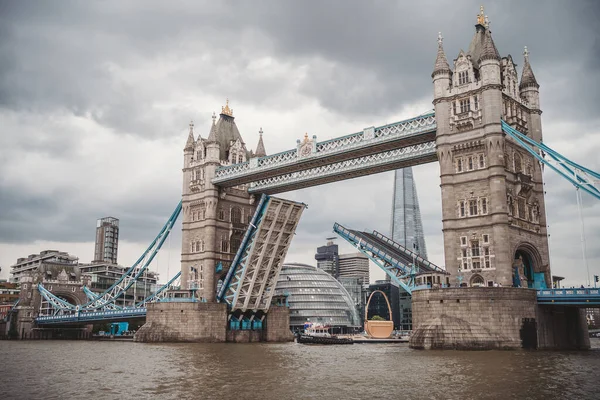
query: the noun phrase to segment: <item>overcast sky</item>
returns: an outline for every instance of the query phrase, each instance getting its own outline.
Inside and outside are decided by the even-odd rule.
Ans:
[[[1,278],[8,278],[8,267],[18,258],[49,248],[70,252],[85,262],[92,260],[96,218],[110,215],[121,219],[120,263],[130,265],[153,238],[180,199],[182,158],[189,120],[193,120],[198,134],[207,137],[212,115],[229,99],[241,134],[249,147],[255,148],[262,126],[267,154],[293,148],[306,131],[322,140],[411,117],[433,108],[431,74],[436,55],[438,30],[443,33],[445,50],[450,62],[472,39],[479,1],[416,2],[370,1],[72,1],[0,1],[0,254]],[[600,76],[599,5],[597,1],[516,1],[492,2],[486,8],[495,42],[502,56],[512,55],[521,73],[523,45],[528,45],[532,67],[540,85],[544,142],[590,169],[600,171]],[[314,251],[331,233],[334,221],[358,229],[389,231],[393,176],[390,172],[281,195],[309,204],[286,260],[314,263]],[[567,277],[567,284],[582,284],[587,277],[582,258],[579,216],[574,188],[550,171],[545,173],[552,273]],[[430,260],[443,266],[439,169],[435,163],[414,168]],[[583,209],[590,274],[600,274],[600,202],[584,195]],[[180,235],[178,228],[156,266],[164,278],[179,269]],[[373,269],[372,276],[382,278],[383,272]]]

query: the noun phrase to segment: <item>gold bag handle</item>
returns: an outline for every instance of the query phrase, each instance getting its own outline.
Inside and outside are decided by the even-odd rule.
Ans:
[[[372,298],[374,294],[378,292],[382,294],[387,304],[390,319],[392,319],[392,311],[390,305],[390,304],[386,295],[383,291],[379,290],[374,290],[369,297],[366,307],[365,314],[365,321],[368,321],[368,315],[369,305]]]

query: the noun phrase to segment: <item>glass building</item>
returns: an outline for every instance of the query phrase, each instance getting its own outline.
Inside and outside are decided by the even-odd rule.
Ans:
[[[419,204],[412,168],[396,169],[394,179],[394,190],[390,233],[393,240],[408,249],[414,251],[427,260],[427,254]]]
[[[427,260],[427,253],[418,198],[412,167],[395,170],[394,179],[394,190],[390,232],[392,240],[413,251]],[[399,308],[398,313],[398,319],[394,318],[395,324],[398,322],[396,329],[407,330],[412,330],[412,307],[411,296],[401,288],[399,288],[398,295]],[[388,281],[390,277],[386,277]]]
[[[361,326],[361,320],[355,302],[343,286],[329,274],[317,267],[304,264],[287,263],[282,266],[274,296],[283,295],[287,296],[290,312],[290,327],[293,332],[302,330],[305,322],[316,322],[331,326],[336,333],[352,332]]]

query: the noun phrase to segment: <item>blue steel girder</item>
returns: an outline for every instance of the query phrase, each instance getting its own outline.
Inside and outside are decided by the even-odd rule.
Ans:
[[[390,278],[407,292],[411,294],[414,287],[414,276],[415,272],[413,267],[405,264],[399,260],[391,256],[387,253],[376,248],[341,225],[335,222],[333,231],[354,246],[369,258],[387,274]],[[408,278],[409,280],[409,286],[403,280]]]
[[[539,305],[570,305],[584,307],[600,307],[600,289],[596,288],[573,288],[569,289],[542,289],[537,292],[537,300]]]
[[[436,161],[437,157],[435,141],[431,141],[416,145],[410,146],[326,165],[291,173],[258,180],[250,183],[248,193],[262,193],[271,194],[284,192],[358,177]]]
[[[600,201],[600,191],[594,184],[600,180],[600,173],[594,171],[578,164],[550,148],[543,143],[539,143],[513,128],[503,120],[501,124],[503,131],[524,149],[534,156],[538,161],[547,166],[571,183],[577,188],[580,188]]]
[[[211,183],[220,186],[233,186],[250,183],[259,179],[266,179],[284,174],[289,174],[330,164],[368,156],[392,150],[434,141],[436,129],[435,113],[428,113],[414,118],[379,127],[366,128],[361,132],[317,143],[315,136],[312,141],[306,137],[304,142],[298,141],[297,148],[272,155],[252,159],[247,162],[218,168]]]
[[[251,311],[268,311],[282,265],[299,220],[306,205],[304,204],[277,198],[269,197],[265,203],[260,213],[260,221],[257,225],[243,251],[228,288],[223,296],[219,294],[218,298],[226,301],[232,310]],[[221,293],[225,289],[225,285],[221,289]]]
[[[181,200],[159,233],[146,250],[128,271],[124,274],[109,288],[103,293],[98,295],[94,294],[95,298],[90,299],[87,303],[80,306],[73,305],[57,297],[50,292],[42,288],[40,292],[52,307],[61,313],[66,312],[72,312],[79,309],[90,311],[103,309],[108,310],[118,309],[114,302],[127,291],[142,275],[149,266],[162,247],[170,232],[182,209],[182,203]],[[87,293],[88,298],[93,297]],[[38,290],[41,286],[42,285],[38,285]],[[141,267],[137,266],[142,263]]]
[[[107,320],[115,320],[146,317],[147,308],[131,308],[129,309],[101,311],[77,312],[69,314],[46,316],[38,316],[35,320],[36,324],[40,325],[49,324],[61,324],[74,323],[89,322]]]

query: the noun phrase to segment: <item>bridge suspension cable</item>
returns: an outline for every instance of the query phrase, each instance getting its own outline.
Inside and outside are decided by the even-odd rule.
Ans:
[[[38,289],[46,301],[54,308],[62,312],[85,311],[92,311],[100,309],[117,310],[122,308],[116,305],[116,300],[126,292],[139,279],[149,266],[162,247],[165,241],[169,235],[174,224],[181,212],[182,206],[181,200],[158,234],[142,255],[138,259],[114,284],[103,293],[99,295],[90,294],[86,292],[89,301],[81,306],[77,306],[67,302],[54,295],[46,289],[39,283]]]
[[[546,165],[567,180],[572,183],[575,187],[583,190],[594,197],[600,200],[600,191],[595,185],[595,181],[600,181],[600,173],[594,171],[579,164],[574,162],[542,143],[539,143],[513,128],[503,120],[501,124],[504,132],[518,143],[522,147],[531,154],[544,165]],[[536,148],[543,154],[539,154]]]

